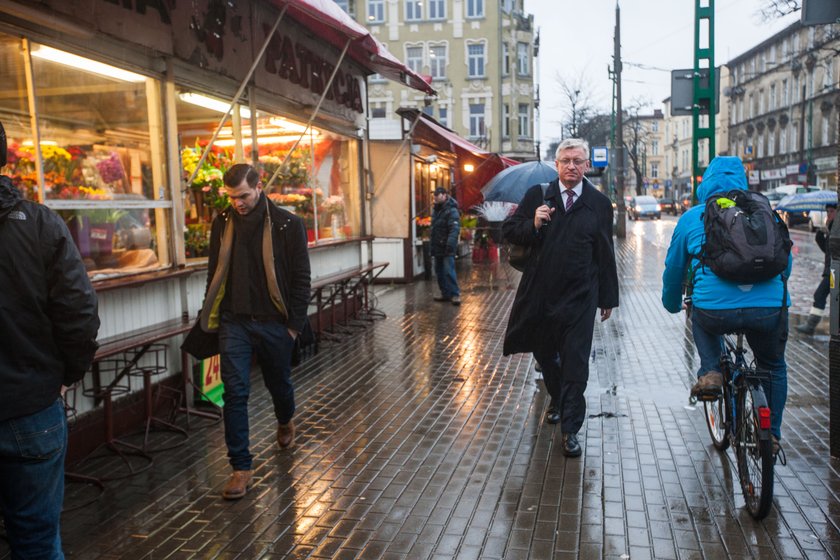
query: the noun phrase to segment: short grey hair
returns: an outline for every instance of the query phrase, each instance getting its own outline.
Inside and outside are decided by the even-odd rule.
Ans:
[[[590,148],[588,142],[582,139],[576,138],[567,138],[569,139],[562,140],[558,146],[555,155],[555,160],[559,160],[561,151],[568,149],[582,149],[586,155],[586,158],[589,159],[590,153]]]

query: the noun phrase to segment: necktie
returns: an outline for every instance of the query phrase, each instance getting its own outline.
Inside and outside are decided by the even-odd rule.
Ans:
[[[572,189],[566,189],[565,192],[566,198],[565,207],[565,211],[568,212],[572,206],[574,201],[574,197],[575,193]]]

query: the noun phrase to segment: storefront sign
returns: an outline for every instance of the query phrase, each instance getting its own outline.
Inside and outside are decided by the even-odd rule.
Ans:
[[[223,395],[224,389],[221,378],[220,365],[220,356],[216,355],[204,360],[197,364],[198,372],[198,386],[203,395],[202,399],[213,403],[219,406],[223,406]]]
[[[780,169],[762,170],[760,171],[761,180],[770,180],[783,179],[785,176],[785,168],[778,168]]]
[[[760,182],[760,172],[757,170],[752,170],[748,172],[748,183],[751,185],[758,185]]]
[[[799,165],[797,164],[790,164],[785,167],[785,171],[786,175],[794,175],[799,173]]]

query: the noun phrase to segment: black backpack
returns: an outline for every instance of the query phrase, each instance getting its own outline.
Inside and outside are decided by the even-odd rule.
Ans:
[[[752,284],[768,280],[783,273],[787,267],[792,243],[787,227],[772,208],[768,199],[760,193],[743,190],[732,190],[727,193],[713,196],[707,200],[703,217],[705,237],[701,262],[721,278],[743,284]]]

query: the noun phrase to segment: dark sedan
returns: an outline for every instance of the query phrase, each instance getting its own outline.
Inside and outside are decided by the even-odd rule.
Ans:
[[[662,212],[667,213],[672,215],[676,215],[679,213],[678,204],[671,198],[660,198],[658,201]]]

